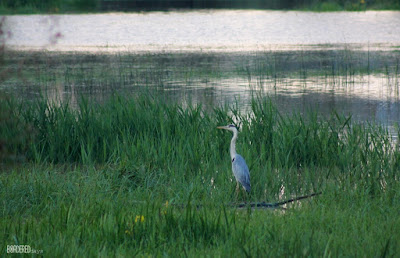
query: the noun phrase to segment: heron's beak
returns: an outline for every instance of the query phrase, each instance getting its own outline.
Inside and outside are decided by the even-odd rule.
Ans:
[[[226,126],[217,126],[218,129],[228,129],[228,127]]]

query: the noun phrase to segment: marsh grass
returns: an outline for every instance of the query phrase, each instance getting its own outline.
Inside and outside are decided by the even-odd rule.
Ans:
[[[8,244],[29,244],[32,248],[43,250],[45,256],[94,255],[112,256],[153,255],[270,256],[312,256],[333,255],[366,256],[395,255],[398,251],[400,222],[397,214],[400,206],[399,169],[400,156],[397,145],[392,144],[391,137],[381,125],[355,123],[348,117],[333,113],[331,117],[321,119],[311,112],[308,116],[280,114],[267,98],[253,96],[251,113],[242,113],[233,106],[216,107],[213,111],[206,112],[200,106],[166,103],[161,96],[143,96],[132,98],[115,96],[102,105],[82,98],[77,109],[65,104],[49,103],[45,98],[32,102],[24,102],[13,99],[2,103],[2,109],[14,123],[1,123],[2,137],[15,147],[14,156],[24,156],[25,162],[19,166],[9,162],[0,175],[0,198],[2,202],[0,210],[0,249],[3,254]],[[231,175],[228,148],[231,135],[217,130],[215,126],[234,122],[240,127],[238,150],[245,158],[251,170],[252,190],[250,201],[274,201],[312,192],[323,191],[323,195],[290,206],[286,211],[233,209],[226,205],[234,201],[233,190],[235,185]],[[17,127],[23,128],[17,134],[8,134]]]
[[[323,168],[327,170],[325,176],[337,170],[347,175],[361,183],[371,184],[370,176],[377,180],[374,187],[383,190],[380,181],[395,177],[399,163],[398,147],[385,127],[378,124],[352,122],[351,116],[347,117],[334,112],[330,117],[322,118],[312,111],[305,115],[295,114],[281,114],[267,97],[254,95],[251,104],[251,111],[245,113],[234,107],[223,106],[217,107],[212,111],[205,111],[201,105],[171,103],[166,101],[163,96],[147,95],[143,97],[129,98],[116,95],[101,105],[82,97],[77,109],[66,102],[62,103],[50,102],[45,98],[31,102],[24,103],[14,99],[2,103],[3,114],[7,119],[2,125],[2,139],[15,155],[36,163],[93,165],[98,164],[117,166],[121,173],[142,171],[159,176],[168,175],[166,179],[171,185],[178,179],[180,184],[190,179],[197,178],[211,187],[211,178],[217,184],[225,182],[225,176],[215,172],[229,170],[228,148],[231,135],[217,131],[216,126],[235,122],[241,129],[239,151],[246,157],[251,170],[271,173],[278,168],[298,171],[294,174],[309,173],[308,169]],[[297,190],[302,191],[318,190],[313,186],[301,183]],[[265,183],[271,184],[271,180],[260,181],[252,186],[263,188]],[[323,175],[315,175],[312,182],[319,181]],[[138,177],[138,184],[144,184]],[[291,178],[284,178],[286,183]]]

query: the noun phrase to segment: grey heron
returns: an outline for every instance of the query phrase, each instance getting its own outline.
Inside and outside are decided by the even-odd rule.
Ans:
[[[230,124],[230,125],[224,126],[220,126],[216,127],[219,129],[223,129],[228,130],[233,132],[233,135],[230,146],[230,153],[232,166],[232,170],[237,182],[237,191],[239,187],[239,182],[248,193],[249,193],[251,189],[250,180],[250,175],[248,167],[243,157],[240,155],[236,153],[236,142],[238,135],[238,131],[234,124]]]

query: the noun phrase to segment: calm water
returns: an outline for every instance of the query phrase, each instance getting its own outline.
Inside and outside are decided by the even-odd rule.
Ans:
[[[169,99],[179,101],[190,100],[207,108],[217,105],[238,103],[244,111],[249,110],[251,95],[255,91],[270,96],[282,112],[315,110],[323,115],[329,115],[333,109],[341,113],[350,114],[358,121],[377,121],[390,127],[400,121],[400,56],[398,51],[400,44],[400,12],[346,12],[324,13],[267,11],[223,11],[158,12],[126,14],[122,13],[87,15],[63,15],[51,16],[35,15],[6,17],[6,46],[19,52],[9,52],[6,63],[13,71],[7,80],[0,84],[0,90],[28,99],[33,99],[44,92],[53,99],[77,102],[81,94],[103,101],[116,92],[124,94],[135,94],[150,90],[163,94]],[[52,50],[55,52],[23,52],[27,50]]]
[[[269,11],[243,11],[222,10],[216,11],[158,12],[125,14],[121,13],[89,15],[60,15],[50,16],[36,15],[8,16],[6,23],[6,29],[12,32],[12,36],[8,40],[8,45],[16,47],[56,48],[62,50],[126,50],[131,51],[154,50],[178,51],[185,50],[243,51],[290,48],[297,48],[302,45],[337,44],[357,44],[362,47],[376,47],[400,45],[400,12],[392,11],[376,12],[372,11],[364,12],[338,12],[328,13]],[[52,44],[57,38],[57,45]]]

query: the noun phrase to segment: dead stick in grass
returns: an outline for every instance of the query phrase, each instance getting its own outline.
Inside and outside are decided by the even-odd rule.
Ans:
[[[234,203],[228,205],[235,208],[244,208],[248,207],[255,208],[278,208],[278,207],[289,203],[298,201],[322,194],[322,192],[317,192],[319,193],[314,193],[297,197],[287,200],[279,202],[270,203],[264,202],[259,202],[243,203],[236,204]],[[188,204],[174,203],[170,203],[169,205],[181,208],[185,208]],[[204,205],[199,204],[195,204],[196,208],[200,208]],[[146,201],[132,201],[135,203],[146,203]]]
[[[277,208],[283,205],[297,201],[313,197],[314,196],[322,194],[322,192],[317,192],[319,193],[314,193],[307,195],[297,197],[283,201],[279,202],[272,203],[260,202],[245,203],[233,204],[229,204],[228,206],[236,208],[244,208],[248,207],[255,208]],[[176,207],[182,208],[186,208],[187,204],[180,204],[170,203],[169,205]],[[204,205],[198,204],[197,205],[193,205],[197,208],[200,208]],[[136,203],[146,203],[146,201],[133,201]]]
[[[297,201],[315,196],[320,194],[323,192],[319,192],[317,193],[313,193],[308,195],[297,197],[287,200],[279,202],[274,203],[258,202],[248,203],[232,204],[231,206],[239,208],[251,207],[254,208],[276,208],[285,204],[291,203]]]

